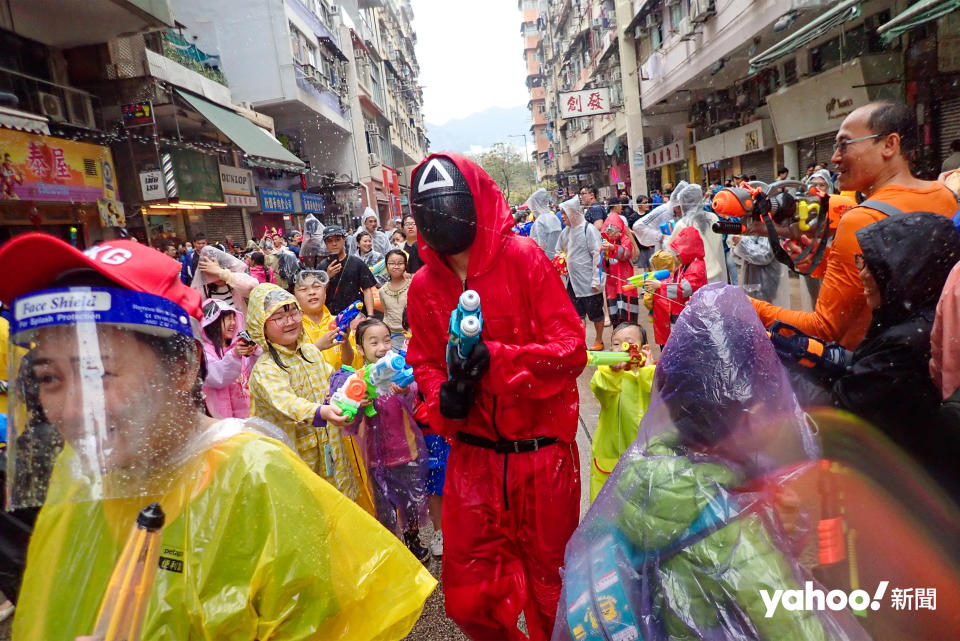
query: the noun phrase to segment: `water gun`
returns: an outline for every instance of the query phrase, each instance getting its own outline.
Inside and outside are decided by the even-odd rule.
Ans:
[[[643,287],[646,281],[652,279],[663,281],[670,277],[670,270],[663,269],[650,272],[645,272],[628,277],[627,280],[628,284],[623,287],[624,292],[631,292]]]
[[[382,357],[367,367],[369,379],[380,396],[391,392],[390,384],[394,383],[401,388],[409,386],[414,380],[412,367],[406,364],[405,356],[401,353],[391,349]]]
[[[359,413],[363,402],[369,398],[377,398],[377,391],[369,376],[368,368],[364,367],[356,370],[348,366],[344,366],[345,370],[352,372],[343,385],[331,396],[330,403],[339,408],[347,421],[353,421]],[[366,415],[372,416],[377,413],[372,404],[368,404],[365,409]]]
[[[567,269],[566,256],[565,252],[558,253],[553,259],[552,263],[554,267],[558,272],[562,276],[567,275],[568,271]]]
[[[609,351],[587,351],[588,359],[587,366],[591,367],[596,366],[607,366],[622,363],[628,363],[626,370],[634,368],[638,369],[646,365],[646,359],[644,354],[640,350],[640,346],[635,344],[624,342],[621,346],[622,351],[617,352]]]
[[[93,637],[103,641],[135,641],[140,639],[142,624],[160,560],[161,531],[166,517],[159,504],[154,502],[142,509],[136,519],[136,524],[125,544],[110,577],[94,626]],[[164,568],[182,572],[182,560],[163,558]],[[170,567],[176,564],[180,567]]]
[[[780,357],[810,369],[814,373],[828,379],[839,377],[845,373],[852,359],[852,353],[836,343],[827,343],[806,335],[795,327],[781,321],[776,321],[767,329],[775,350]]]
[[[528,222],[524,222],[514,226],[512,231],[516,234],[520,236],[529,236],[533,225],[533,220]]]
[[[449,327],[448,358],[448,369],[450,365],[450,350],[456,349],[461,359],[466,359],[479,341],[483,324],[481,310],[481,303],[479,295],[475,290],[467,290],[462,293],[457,306],[452,313]]]
[[[660,228],[661,233],[665,236],[670,236],[673,234],[675,226],[675,220],[669,220],[661,223]]]
[[[797,271],[795,264],[810,260],[810,268],[804,274],[813,273],[823,260],[840,218],[845,211],[856,205],[856,200],[845,195],[832,195],[798,181],[787,180],[766,184],[761,182],[743,183],[739,186],[724,188],[717,192],[712,201],[712,209],[722,219],[713,225],[712,230],[718,234],[767,236],[778,261]],[[783,249],[781,241],[798,240],[805,235],[812,241],[796,259],[790,257]]]
[[[350,324],[363,309],[363,303],[359,300],[352,303],[341,311],[329,325],[329,330],[337,329],[338,331],[336,338],[339,341],[343,339],[343,335],[348,329]]]

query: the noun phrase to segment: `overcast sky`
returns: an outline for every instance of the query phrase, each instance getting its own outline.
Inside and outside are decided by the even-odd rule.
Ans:
[[[414,28],[417,34],[416,54],[420,67],[420,83],[424,88],[424,114],[429,123],[441,125],[452,119],[459,118],[493,107],[512,107],[528,103],[528,94],[525,84],[526,70],[523,58],[523,43],[520,31],[521,21],[517,0],[412,0],[414,15]]]

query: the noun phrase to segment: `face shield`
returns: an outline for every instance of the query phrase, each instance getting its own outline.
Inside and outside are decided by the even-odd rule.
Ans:
[[[182,307],[161,296],[112,287],[70,287],[33,292],[13,300],[9,350],[10,380],[7,465],[7,494],[10,507],[38,506],[46,502],[84,501],[145,496],[162,492],[166,472],[182,462],[202,398],[198,380],[197,322]]]

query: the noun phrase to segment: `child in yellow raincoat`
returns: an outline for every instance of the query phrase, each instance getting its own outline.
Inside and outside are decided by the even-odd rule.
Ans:
[[[599,402],[601,408],[598,425],[592,441],[592,458],[590,484],[591,503],[595,499],[623,453],[636,437],[639,423],[649,405],[655,368],[653,364],[637,367],[628,362],[609,366],[599,366],[590,381],[591,390]],[[651,359],[650,350],[645,330],[638,325],[623,323],[615,328],[612,337],[613,350],[619,351],[624,342],[638,345],[649,364]]]
[[[92,633],[114,567],[141,508],[157,500],[166,514],[159,547],[159,567],[146,599],[142,628],[132,634],[143,641],[214,639],[220,641],[399,640],[409,633],[436,582],[402,544],[368,515],[312,472],[283,442],[287,438],[276,427],[255,419],[213,419],[204,415],[201,393],[200,294],[180,283],[178,263],[147,246],[124,240],[107,242],[84,253],[52,236],[28,233],[0,248],[0,267],[13,276],[0,283],[0,300],[20,303],[11,325],[11,344],[30,348],[18,354],[20,379],[10,407],[11,431],[18,433],[33,412],[40,412],[65,437],[30,543],[25,574],[13,626],[13,639],[69,641]],[[30,475],[16,473],[21,462],[14,439],[9,460],[11,479],[29,485]],[[55,298],[66,312],[38,317],[34,311]],[[12,507],[22,507],[15,497],[37,495],[14,486],[8,496]],[[82,306],[96,300],[97,315]],[[330,421],[339,415],[323,412]]]
[[[302,312],[303,335],[320,350],[324,359],[334,372],[345,365],[358,369],[364,366],[364,359],[357,348],[352,331],[346,330],[342,341],[336,341],[337,329],[330,330],[330,326],[334,319],[325,305],[326,289],[329,279],[326,272],[318,270],[302,270],[295,277],[293,291]],[[353,468],[354,473],[360,481],[360,491],[356,499],[357,503],[375,517],[375,511],[372,491],[366,468],[361,462],[362,458],[359,447],[353,437],[344,434],[343,438],[347,453],[347,457]]]
[[[268,421],[281,428],[295,445],[295,449],[308,466],[353,501],[361,495],[361,481],[355,471],[339,427],[321,417],[329,387],[329,383],[333,370],[321,354],[320,350],[305,337],[302,327],[302,313],[295,296],[276,285],[262,282],[252,291],[247,311],[247,330],[251,338],[264,350],[250,374],[251,415]]]

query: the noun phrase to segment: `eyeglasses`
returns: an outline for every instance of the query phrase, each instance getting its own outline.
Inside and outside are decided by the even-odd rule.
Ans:
[[[290,321],[298,322],[302,319],[302,315],[300,309],[296,308],[289,311],[282,310],[275,313],[268,318],[268,321],[274,322],[277,325],[285,325],[290,324]]]
[[[389,262],[391,263],[387,263],[387,267],[401,268],[405,268],[406,264],[405,263],[395,262]]]
[[[855,258],[855,264],[858,271],[862,271],[865,267],[865,262],[864,258],[862,254],[856,254],[854,258]]]
[[[834,151],[838,152],[842,155],[846,153],[847,147],[851,144],[876,138],[883,136],[888,134],[873,134],[873,135],[850,139],[836,141],[834,145]]]

